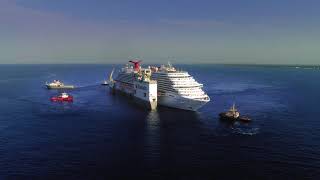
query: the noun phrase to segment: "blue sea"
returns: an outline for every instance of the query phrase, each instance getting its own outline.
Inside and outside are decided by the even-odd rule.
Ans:
[[[161,107],[154,111],[146,111],[126,97],[110,94],[108,87],[99,85],[109,74],[114,65],[0,65],[0,179],[132,179],[256,179],[320,179],[320,70],[304,67],[298,68],[287,66],[214,65],[174,65],[179,69],[186,70],[198,81],[204,84],[204,89],[212,100],[197,112],[192,112]],[[57,95],[58,91],[45,89],[44,84],[56,78],[79,87],[69,92],[74,97],[74,103],[52,103],[50,97]],[[219,113],[228,109],[235,102],[241,113],[252,118],[252,123],[229,122],[220,121],[218,117]]]

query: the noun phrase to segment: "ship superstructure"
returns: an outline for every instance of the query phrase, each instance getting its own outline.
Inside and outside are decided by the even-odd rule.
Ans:
[[[157,105],[157,83],[155,80],[151,80],[151,69],[147,68],[141,68],[140,63],[140,61],[128,61],[134,64],[134,66],[131,66],[127,64],[125,67],[120,70],[116,78],[109,83],[110,88],[115,91],[121,92],[133,97],[137,101],[144,105],[145,105],[150,109],[156,109]]]
[[[210,101],[209,96],[202,90],[203,84],[198,83],[188,72],[176,70],[169,62],[168,65],[163,65],[159,67],[151,67],[152,73],[151,79],[156,80],[158,87],[158,104],[164,106],[187,110],[196,111],[208,102]]]

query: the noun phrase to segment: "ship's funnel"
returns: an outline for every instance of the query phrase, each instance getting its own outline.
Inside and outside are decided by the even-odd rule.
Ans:
[[[134,70],[138,71],[140,68],[140,62],[143,60],[137,60],[139,61],[135,60],[130,60],[129,62],[133,63],[134,65]]]

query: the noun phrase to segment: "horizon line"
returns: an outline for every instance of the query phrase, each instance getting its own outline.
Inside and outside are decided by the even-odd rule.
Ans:
[[[255,66],[320,66],[320,64],[285,64],[259,63],[173,63],[171,64],[186,65],[237,65],[242,66],[240,65]],[[0,65],[118,65],[127,64],[125,63],[83,63],[79,62],[77,63],[0,63]],[[146,65],[155,64],[164,64],[162,63],[145,63]]]

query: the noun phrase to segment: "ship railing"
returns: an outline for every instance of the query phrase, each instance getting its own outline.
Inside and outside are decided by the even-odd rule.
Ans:
[[[176,88],[180,88],[193,87],[201,87],[199,88],[203,87],[203,84],[198,84],[186,85],[182,85],[172,84],[172,87]]]

